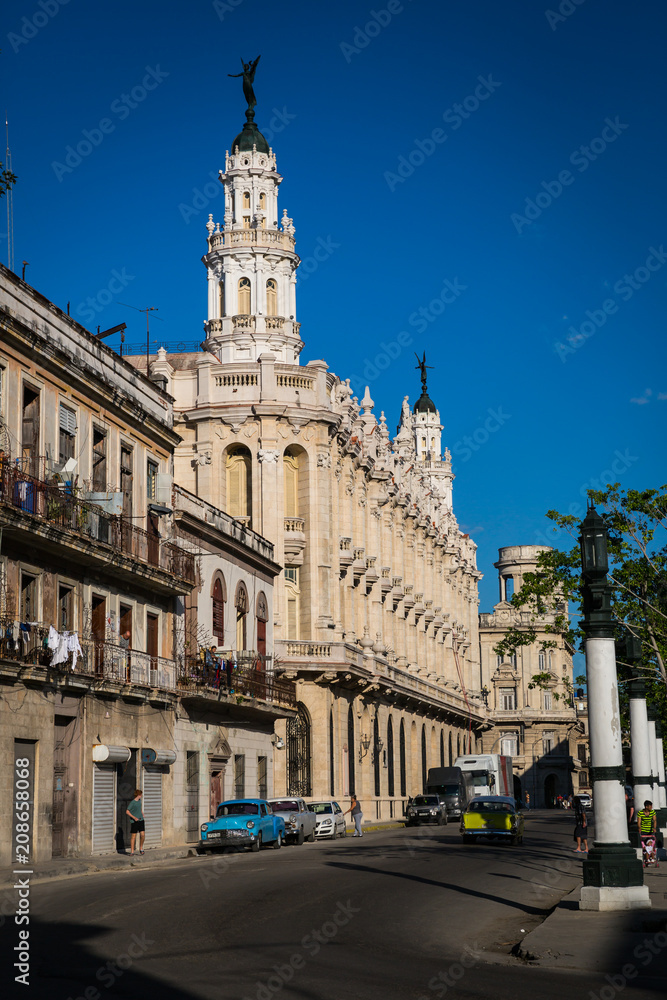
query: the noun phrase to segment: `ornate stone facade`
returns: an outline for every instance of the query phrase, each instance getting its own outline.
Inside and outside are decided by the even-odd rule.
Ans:
[[[425,768],[446,763],[474,741],[485,716],[480,695],[476,545],[458,526],[452,507],[452,472],[449,451],[441,455],[441,418],[424,390],[412,413],[405,398],[397,437],[392,442],[383,412],[378,422],[368,388],[361,403],[321,359],[300,365],[301,342],[296,317],[294,226],[286,216],[278,228],[277,188],[281,180],[273,153],[236,150],[226,156],[224,223],[208,222],[208,252],[203,258],[210,284],[204,353],[168,356],[163,350],[151,363],[152,376],[162,378],[174,399],[175,427],[184,440],[175,450],[175,481],[271,540],[283,572],[276,582],[273,617],[277,669],[297,681],[300,717],[276,730],[285,742],[285,753],[275,755],[275,790],[341,796],[354,789],[366,799],[366,817],[397,815],[406,796],[421,791]]]

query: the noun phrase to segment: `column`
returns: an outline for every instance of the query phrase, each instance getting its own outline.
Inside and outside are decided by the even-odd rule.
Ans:
[[[644,800],[652,798],[653,794],[651,784],[651,758],[649,742],[649,733],[645,695],[645,684],[644,679],[638,676],[629,682],[632,768],[634,787],[634,802],[635,810],[639,811],[643,806]],[[640,847],[635,817],[630,834],[631,843]]]

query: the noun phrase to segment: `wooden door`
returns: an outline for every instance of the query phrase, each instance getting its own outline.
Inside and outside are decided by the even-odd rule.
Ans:
[[[150,658],[150,667],[151,673],[158,671],[158,628],[159,620],[157,615],[149,613],[146,614],[146,632],[147,652]],[[155,675],[151,679],[151,683],[158,681]]]
[[[158,525],[158,516],[150,511],[147,516],[148,550],[148,560],[151,565],[155,566],[159,566],[159,541],[160,537]]]
[[[40,392],[24,384],[23,393],[22,418],[22,431],[21,448],[23,463],[23,470],[26,474],[37,477],[39,461],[40,413]]]
[[[92,602],[91,628],[94,640],[94,672],[101,675],[104,671],[104,645],[106,637],[106,598],[101,596],[93,595]]]

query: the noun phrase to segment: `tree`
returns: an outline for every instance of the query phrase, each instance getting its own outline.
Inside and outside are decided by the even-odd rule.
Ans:
[[[0,197],[4,196],[9,189],[13,186],[16,181],[16,176],[10,171],[4,168],[3,164],[0,160]]]
[[[604,519],[609,532],[609,581],[613,588],[612,607],[618,626],[617,640],[630,633],[640,639],[643,655],[641,669],[648,681],[647,699],[658,707],[662,718],[667,722],[667,552],[667,485],[654,489],[624,491],[616,482],[603,490],[588,490],[588,495]],[[582,603],[580,550],[578,543],[567,551],[552,549],[539,553],[537,573],[527,573],[522,586],[510,601],[517,610],[528,612],[529,623],[518,628],[510,628],[494,650],[501,655],[511,654],[520,646],[537,642],[539,632],[562,635],[572,646],[583,648],[583,632],[579,624]],[[579,525],[577,517],[550,510],[546,515],[577,540]],[[628,677],[628,665],[620,662],[619,676],[622,681]],[[541,675],[534,675],[532,684],[542,686],[547,680]],[[555,641],[547,639],[540,642],[543,649],[555,646]]]

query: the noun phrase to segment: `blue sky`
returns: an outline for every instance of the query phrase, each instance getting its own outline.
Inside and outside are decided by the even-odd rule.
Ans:
[[[657,0],[628,4],[619,0],[544,0],[369,3],[343,0],[334,5],[258,0],[86,3],[82,0],[5,3],[0,62],[15,174],[14,221],[16,270],[28,259],[27,281],[93,329],[128,322],[128,342],[143,341],[145,318],[114,303],[159,307],[153,334],[170,342],[200,341],[207,300],[203,255],[208,211],[219,221],[223,207],[214,178],[244,120],[240,81],[228,79],[244,59],[262,55],[255,83],[258,124],[272,141],[283,177],[280,203],[294,219],[298,251],[310,270],[299,281],[298,310],[305,345],[302,361],[323,357],[337,374],[365,384],[394,431],[403,394],[420,394],[413,351],[427,351],[430,393],[439,408],[456,475],[454,497],[456,516],[477,542],[483,611],[497,599],[495,562],[498,546],[546,541],[549,508],[583,513],[585,486],[616,479],[628,487],[656,486],[665,480],[667,226],[665,216],[664,66],[665,6]],[[84,142],[80,162],[66,151]],[[0,253],[7,262],[5,214]]]

